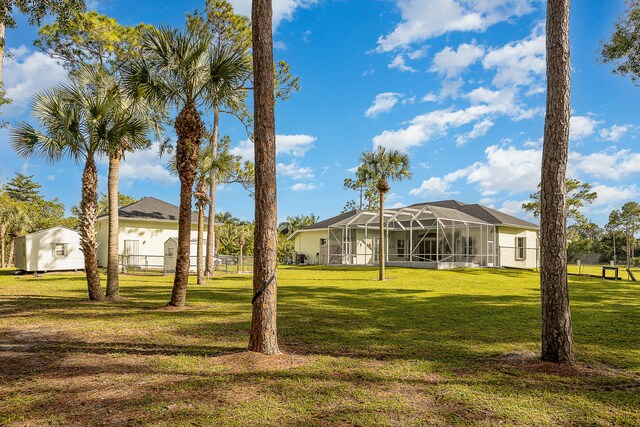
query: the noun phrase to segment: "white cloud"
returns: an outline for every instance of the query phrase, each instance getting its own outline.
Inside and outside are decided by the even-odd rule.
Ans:
[[[316,141],[316,137],[310,135],[298,134],[294,134],[292,135],[276,135],[276,154],[281,155],[287,155],[295,157],[302,157],[313,147],[313,143]],[[233,155],[239,156],[244,160],[253,162],[254,158],[254,145],[252,141],[248,140],[242,140],[237,146],[230,149],[229,152]]]
[[[461,79],[456,79],[454,80],[444,80],[441,86],[440,99],[443,99],[448,97],[457,98],[460,90],[464,84],[464,81]]]
[[[388,112],[392,110],[398,102],[402,95],[403,94],[391,92],[384,92],[384,93],[377,94],[373,103],[367,110],[365,113],[366,117],[372,118],[376,117],[382,113]]]
[[[412,189],[409,192],[410,195],[421,197],[441,198],[456,193],[451,190],[451,183],[445,179],[437,177],[432,177],[423,181],[420,187]]]
[[[626,134],[631,130],[631,125],[614,125],[609,128],[602,128],[599,134],[601,138],[607,141],[617,142]]]
[[[424,102],[433,102],[438,101],[439,98],[438,97],[435,93],[431,92],[429,92],[421,98],[421,101]]]
[[[518,149],[512,146],[504,147],[493,145],[485,149],[486,161],[477,163],[475,167],[467,169],[466,179],[468,183],[476,184],[483,195],[487,196],[501,192],[517,193],[527,191],[535,191],[540,179],[541,157],[541,150],[531,149]]]
[[[297,183],[290,187],[294,191],[311,191],[316,189],[317,185],[313,183]]]
[[[494,122],[489,119],[485,119],[481,121],[476,123],[475,123],[472,130],[464,134],[458,136],[456,140],[458,146],[464,145],[470,140],[479,138],[485,136],[488,132],[493,126]]]
[[[163,184],[172,184],[178,181],[177,175],[171,174],[167,168],[167,163],[168,157],[159,158],[159,147],[158,143],[154,143],[149,149],[136,151],[132,153],[128,153],[120,165],[120,177],[126,181],[151,181]]]
[[[632,200],[636,199],[640,196],[640,192],[636,184],[632,184],[627,186],[609,186],[601,184],[592,187],[592,191],[597,192],[597,197],[592,204],[595,206],[608,205],[620,205]]]
[[[388,65],[388,68],[393,69],[397,69],[403,72],[409,72],[414,73],[418,71],[416,70],[410,66],[406,65],[406,63],[403,54],[397,54],[393,59]]]
[[[457,77],[467,68],[478,61],[484,54],[484,47],[476,45],[475,42],[469,44],[460,44],[456,51],[450,47],[446,47],[435,55],[430,71],[437,72],[447,78]]]
[[[299,8],[307,8],[318,2],[318,0],[273,0],[273,15],[272,19],[274,27],[277,28],[280,23],[284,20],[289,21],[293,19],[294,12]],[[233,6],[236,13],[250,17],[251,17],[251,0],[230,0],[230,2]]]
[[[626,149],[614,152],[598,152],[585,155],[575,152],[570,153],[569,165],[577,174],[587,174],[593,177],[601,179],[620,180],[636,174],[640,174],[640,153]]]
[[[514,16],[519,16],[530,12],[532,0],[428,0],[396,0],[396,4],[400,12],[402,20],[389,35],[379,37],[377,51],[386,52],[399,48],[406,47],[414,43],[419,42],[453,31],[484,31],[490,26]]]
[[[277,165],[277,172],[282,175],[288,177],[295,179],[310,179],[314,177],[314,174],[312,169],[308,167],[303,167],[299,166],[294,162],[289,164],[279,163]]]
[[[534,86],[537,88],[540,84],[540,79],[544,77],[546,70],[546,52],[545,37],[542,26],[537,26],[529,37],[522,40],[511,42],[499,48],[490,49],[483,60],[483,65],[485,69],[495,69],[496,73],[493,79],[493,84],[498,87]],[[536,90],[530,94],[537,93]]]
[[[34,94],[42,90],[56,85],[66,80],[67,74],[66,70],[53,59],[40,52],[29,52],[25,45],[15,49],[8,49],[13,56],[12,58],[5,58],[3,76],[5,88],[8,98],[12,99],[13,103],[2,107],[4,115],[8,117],[16,117],[21,115],[28,109]]]
[[[572,116],[570,119],[570,136],[571,140],[582,140],[591,136],[594,134],[598,123],[593,117],[587,116]]]
[[[502,115],[519,115],[513,118],[518,119],[524,112],[515,106],[514,95],[506,91],[495,97],[490,103],[482,103],[459,110],[448,109],[436,110],[417,116],[410,121],[408,126],[403,129],[394,131],[386,130],[373,138],[374,146],[383,146],[405,151],[415,146],[419,146],[433,138],[446,135],[448,130],[458,128],[479,121],[483,121],[487,116]],[[481,136],[481,133],[489,128],[489,121],[484,121],[470,136]],[[485,101],[489,99],[477,99]]]

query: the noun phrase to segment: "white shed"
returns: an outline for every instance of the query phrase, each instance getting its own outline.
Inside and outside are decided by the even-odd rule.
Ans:
[[[84,270],[84,258],[80,246],[80,237],[77,231],[61,226],[51,228],[35,232],[15,239],[15,254],[14,259],[16,268],[30,272],[36,271],[40,272],[80,270]]]

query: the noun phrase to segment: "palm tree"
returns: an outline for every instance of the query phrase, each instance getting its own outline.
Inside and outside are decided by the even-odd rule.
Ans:
[[[21,157],[38,157],[55,163],[65,157],[84,163],[82,178],[81,212],[79,228],[90,300],[103,300],[104,296],[98,271],[96,250],[97,244],[95,227],[98,190],[98,180],[95,156],[106,151],[116,142],[125,139],[136,141],[141,138],[146,138],[147,128],[144,122],[122,109],[119,97],[102,82],[103,73],[99,68],[86,66],[74,73],[69,82],[41,92],[34,97],[33,114],[43,131],[24,122],[12,129],[12,146]]]
[[[388,150],[380,145],[377,150],[363,153],[360,160],[361,164],[358,170],[358,179],[364,182],[368,182],[375,185],[379,193],[380,204],[379,217],[379,227],[380,231],[379,246],[379,280],[385,280],[385,244],[384,221],[384,201],[385,195],[390,189],[388,180],[398,181],[410,178],[412,174],[410,170],[410,163],[408,155],[395,150]]]
[[[566,172],[568,157],[570,110],[570,71],[569,16],[570,0],[548,0],[547,5],[546,41],[547,61],[547,106],[545,119],[540,197],[541,205],[541,264],[540,275],[542,310],[542,360],[565,364],[574,364],[574,358],[572,344],[572,328],[567,277],[567,203]]]
[[[140,38],[142,58],[123,67],[128,89],[133,96],[141,96],[155,104],[175,107],[178,112],[174,125],[177,136],[176,165],[181,183],[176,268],[173,290],[169,305],[179,307],[185,304],[190,261],[190,246],[192,194],[198,162],[199,149],[205,130],[198,107],[211,107],[212,100],[237,87],[249,70],[249,66],[246,56],[227,48],[216,51],[211,47],[211,38],[202,32],[152,28],[145,31]]]
[[[277,220],[275,114],[274,107],[274,82],[272,16],[272,0],[252,0],[252,26],[254,93],[254,120],[255,126],[254,141],[255,163],[255,223],[252,316],[249,350],[269,354],[278,354],[277,327],[277,279],[276,275],[277,259]]]
[[[119,169],[121,160],[125,158],[125,153],[149,147],[150,141],[145,138],[132,139],[126,135],[120,140],[114,140],[106,148],[106,153],[109,158],[107,202],[108,221],[107,264],[107,274],[106,297],[111,300],[117,300],[119,296],[119,276],[118,272],[119,256],[119,215],[118,210],[120,205],[119,198]],[[162,109],[149,104],[143,100],[130,98],[122,89],[121,83],[115,75],[109,73],[104,69],[99,70],[100,74],[99,79],[105,90],[113,94],[114,98],[114,106],[123,110],[118,114],[127,114],[137,118],[143,123],[158,137],[162,132]]]
[[[9,242],[7,267],[13,267],[14,263],[15,239],[28,231],[33,224],[33,216],[29,211],[26,204],[23,202],[8,200],[9,203],[6,206],[4,210],[4,214],[0,213],[0,214],[6,217],[6,226],[5,231],[9,238]],[[4,247],[4,237],[2,243]],[[3,258],[4,256],[4,248],[3,250]]]
[[[209,201],[210,193],[207,191],[209,180],[214,179],[218,182],[222,182],[233,173],[235,158],[226,151],[220,152],[216,155],[212,155],[211,147],[207,146],[200,149],[198,164],[198,168],[196,172],[196,183],[194,195],[196,199],[196,205],[198,209],[197,255],[197,284],[205,284],[205,264],[203,246],[203,241],[205,214],[205,209]],[[215,233],[211,233],[214,227],[210,227],[208,231],[207,239],[215,239]],[[211,274],[212,271],[206,274]]]

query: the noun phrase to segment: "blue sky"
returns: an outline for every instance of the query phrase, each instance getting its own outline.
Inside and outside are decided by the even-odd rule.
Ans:
[[[294,74],[300,77],[301,91],[277,105],[279,218],[312,212],[324,219],[338,213],[355,194],[342,188],[343,179],[352,175],[360,154],[380,144],[410,153],[413,179],[393,184],[388,205],[405,205],[422,201],[451,198],[470,203],[482,203],[525,218],[520,207],[539,182],[545,98],[544,27],[544,1],[534,0],[399,0],[392,1],[274,0],[274,13],[276,57],[288,61]],[[592,183],[600,195],[598,201],[584,213],[602,225],[611,209],[640,198],[640,159],[639,134],[640,89],[624,78],[610,74],[610,67],[597,63],[599,41],[609,36],[614,20],[624,9],[624,1],[580,0],[572,3],[571,30],[572,68],[572,106],[570,176]],[[20,20],[18,29],[7,31],[7,47],[13,50],[14,59],[5,59],[4,82],[15,104],[4,109],[4,117],[11,122],[30,119],[28,107],[33,92],[64,80],[65,74],[61,67],[32,47],[38,31]],[[79,201],[81,166],[68,162],[51,165],[37,159],[19,159],[8,145],[8,130],[0,133],[0,176],[7,178],[18,172],[36,175],[47,197],[58,197],[69,207]],[[165,161],[153,150],[129,155],[122,167],[121,191],[136,197],[154,196],[177,204],[179,182],[165,170]],[[204,6],[201,1],[126,1],[91,1],[91,6],[129,26],[142,21],[158,25],[183,26],[185,13]],[[253,200],[238,186],[218,189],[218,208],[245,219],[253,218]],[[233,152],[251,159],[252,148],[240,124],[230,118],[222,119],[221,134],[231,136]],[[239,13],[249,14],[251,0],[231,0]],[[100,188],[106,189],[106,163],[100,163]]]

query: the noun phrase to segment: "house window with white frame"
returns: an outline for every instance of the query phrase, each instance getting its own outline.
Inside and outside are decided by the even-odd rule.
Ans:
[[[525,260],[526,258],[526,238],[524,237],[516,237],[516,260]]]
[[[65,257],[67,254],[67,244],[65,243],[54,243],[53,246],[53,253],[54,257]]]

